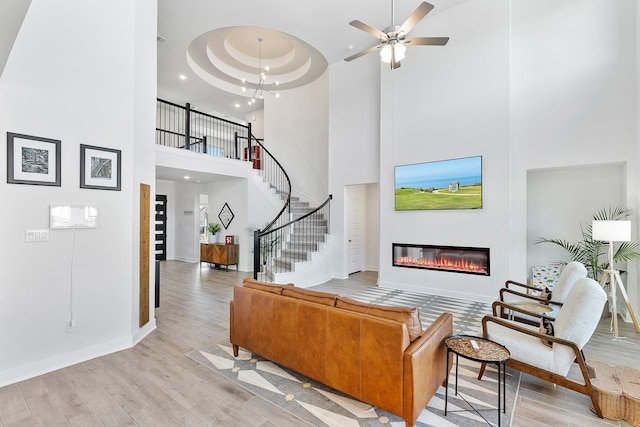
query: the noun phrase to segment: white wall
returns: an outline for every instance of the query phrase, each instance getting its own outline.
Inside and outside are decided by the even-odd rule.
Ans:
[[[583,240],[581,228],[591,225],[594,213],[613,206],[626,205],[625,182],[625,170],[622,164],[600,164],[572,167],[528,170],[527,177],[527,266],[543,264],[560,261],[568,262],[570,259],[566,251],[554,244],[535,244],[539,237],[562,239],[573,243]]]
[[[264,138],[264,109],[260,109],[252,112],[246,115],[245,119],[247,123],[251,123],[252,129],[252,133],[255,137],[259,139]]]
[[[175,207],[175,259],[188,262],[198,262],[200,258],[200,252],[199,217],[198,213],[199,209],[199,194],[206,191],[206,186],[194,183],[181,181],[176,181],[174,201]]]
[[[3,349],[0,353],[0,386],[128,347],[153,329],[153,285],[150,290],[151,321],[145,328],[138,328],[139,186],[141,182],[154,185],[153,155],[148,155],[149,147],[153,147],[153,119],[156,88],[155,77],[156,6],[154,1],[114,0],[107,5],[73,0],[62,0],[54,3],[43,0],[33,0],[0,80],[0,135],[15,132],[61,140],[62,184],[58,187],[0,183],[4,209],[0,210],[0,226],[3,243],[0,249],[0,341]],[[118,149],[122,152],[122,191],[79,189],[79,169],[80,143]],[[48,243],[25,243],[25,229],[47,229],[49,225],[49,207],[51,203],[94,204],[99,210],[99,228],[76,231],[68,230],[52,230]],[[71,309],[77,321],[76,332],[67,333],[66,326]],[[0,150],[0,167],[7,167],[6,150]],[[70,307],[70,291],[73,279],[73,303]]]
[[[379,212],[380,208],[379,183],[369,184],[364,186],[365,190],[365,241],[364,259],[365,263],[365,270],[370,271],[379,271],[380,237],[380,223]]]
[[[348,277],[347,258],[346,218],[344,193],[346,186],[375,182],[379,182],[379,164],[380,92],[379,87],[380,67],[377,55],[370,55],[348,63],[343,61],[330,65],[329,122],[329,192],[333,197],[331,204],[331,234],[338,236],[333,247],[333,255],[334,277],[343,278]]]
[[[412,30],[417,34],[450,36],[450,43],[444,47],[410,47],[400,69],[392,71],[383,66],[380,78],[380,280],[381,285],[489,301],[508,277],[525,281],[530,263],[539,255],[527,256],[533,234],[551,234],[560,229],[574,228],[581,218],[591,216],[594,204],[618,200],[638,210],[638,68],[636,22],[639,15],[633,0],[612,3],[605,0],[518,2],[502,0],[467,1],[431,16]],[[396,212],[393,207],[393,169],[394,165],[469,156],[483,155],[484,204],[482,210]],[[424,271],[391,267],[391,243],[399,241],[455,245],[486,246],[491,248],[491,277]],[[348,145],[333,136],[354,133],[361,127],[360,120],[339,120],[339,114],[349,112],[350,104],[342,110],[338,104],[350,98],[340,96],[354,79],[349,73],[359,73],[357,62],[331,65],[330,156],[330,190],[335,194],[343,194],[334,190],[348,184],[370,181],[369,162],[352,169],[344,166],[352,161]],[[585,212],[559,215],[553,229],[545,227],[543,213],[528,211],[528,175],[533,189],[543,185],[597,190],[608,184],[618,186],[607,194],[570,205]],[[332,231],[342,233],[343,208],[339,200],[333,205]],[[630,266],[629,290],[637,307],[637,263]],[[558,170],[553,184],[538,180],[551,170]],[[343,252],[336,251],[336,260],[344,259]],[[376,90],[374,81],[368,82],[370,90]],[[588,176],[574,174],[582,168]],[[345,277],[338,268],[334,275]],[[611,178],[609,167],[616,168]]]
[[[291,181],[293,188],[315,207],[328,198],[328,154],[327,150],[329,101],[328,97],[329,77],[326,71],[321,77],[306,86],[281,92],[281,96],[277,98],[269,96],[264,99],[264,128],[265,146],[284,167]]]
[[[509,266],[508,202],[509,186],[508,164],[509,156],[509,2],[493,0],[467,2],[431,17],[428,21],[429,34],[449,36],[451,41],[444,47],[410,47],[401,68],[392,71],[385,67],[382,73],[380,179],[380,212],[381,236],[379,282],[384,286],[472,299],[485,299],[496,294],[501,281],[507,275]],[[472,156],[483,155],[483,208],[478,210],[416,211],[394,211],[394,166],[404,164]],[[391,265],[392,243],[405,243],[489,247],[491,251],[491,277],[395,267]],[[414,31],[421,32],[418,26]]]
[[[513,4],[512,70],[511,112],[513,157],[511,164],[512,199],[511,203],[512,237],[514,248],[526,248],[527,230],[543,228],[530,222],[526,212],[527,188],[527,171],[547,168],[588,167],[616,164],[623,164],[623,203],[638,211],[638,104],[637,89],[638,73],[635,67],[638,59],[636,39],[637,15],[636,2],[630,0],[614,2],[601,0],[555,2],[547,0],[540,4],[517,2]],[[638,307],[637,263],[629,266],[627,288],[634,305]],[[524,254],[513,259],[512,272],[523,276],[528,268]],[[573,229],[580,218],[593,213],[591,207],[565,226]],[[612,200],[619,194],[620,188],[610,188]],[[632,228],[637,237],[637,212],[636,221]]]
[[[156,71],[157,67],[156,41],[157,29],[157,0],[143,0],[134,3],[134,17],[130,21],[134,34],[133,66],[133,86],[124,86],[118,89],[122,91],[130,90],[133,97],[133,110],[130,119],[133,124],[133,136],[129,141],[132,145],[132,162],[126,167],[132,170],[133,191],[131,228],[132,236],[140,236],[140,184],[150,185],[150,199],[149,203],[150,225],[148,233],[149,251],[149,315],[150,323],[139,329],[140,319],[139,313],[140,301],[139,283],[140,279],[140,246],[139,239],[133,246],[131,261],[131,283],[138,284],[131,287],[131,309],[134,314],[131,319],[131,328],[134,333],[134,343],[138,342],[155,327],[154,305],[155,295],[155,270],[153,262],[155,258],[155,230],[154,223],[155,201],[155,166],[154,162],[155,122],[155,100],[157,93]]]

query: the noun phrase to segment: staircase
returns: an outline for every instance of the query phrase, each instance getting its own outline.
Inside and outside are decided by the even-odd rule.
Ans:
[[[328,269],[320,267],[328,252],[329,221],[324,208],[311,208],[308,202],[302,201],[296,197],[292,197],[289,206],[289,212],[290,222],[270,235],[263,236],[267,243],[261,246],[266,249],[273,240],[277,238],[277,243],[274,248],[271,255],[267,257],[267,263],[262,265],[261,271],[258,277],[262,280],[281,283],[294,283],[298,286],[306,287],[321,283],[327,280],[327,275],[318,271],[328,271]]]

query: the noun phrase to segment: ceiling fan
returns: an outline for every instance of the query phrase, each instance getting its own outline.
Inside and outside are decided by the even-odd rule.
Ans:
[[[391,69],[395,69],[401,66],[400,61],[405,58],[406,45],[432,45],[441,46],[446,45],[449,39],[448,37],[419,37],[405,38],[408,32],[409,33],[435,6],[427,2],[422,2],[418,7],[407,19],[403,24],[399,26],[395,25],[394,6],[394,0],[392,0],[392,4],[391,25],[381,31],[358,20],[353,20],[349,24],[378,38],[380,43],[379,44],[360,52],[346,58],[345,61],[351,61],[367,54],[380,50],[380,53],[382,61],[391,65]]]

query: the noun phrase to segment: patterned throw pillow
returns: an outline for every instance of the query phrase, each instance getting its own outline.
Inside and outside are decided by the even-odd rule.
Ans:
[[[554,326],[552,320],[548,318],[543,315],[540,322],[540,327],[539,332],[545,334],[549,336],[554,336]],[[546,340],[542,339],[542,343],[549,347],[553,347],[553,342],[551,341]]]
[[[540,289],[544,288],[546,286],[553,288],[557,282],[564,266],[564,264],[558,264],[540,265],[536,265],[532,266],[531,271],[531,281],[533,286]]]

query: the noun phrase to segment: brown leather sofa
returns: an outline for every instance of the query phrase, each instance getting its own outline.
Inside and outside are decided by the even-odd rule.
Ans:
[[[423,332],[417,308],[391,307],[367,304],[333,294],[318,292],[289,285],[276,285],[245,279],[242,286],[236,286],[230,306],[230,339],[236,356],[240,347],[316,380],[344,393],[401,417],[411,427],[446,377],[446,350],[443,340],[453,332],[452,315],[445,312]]]

